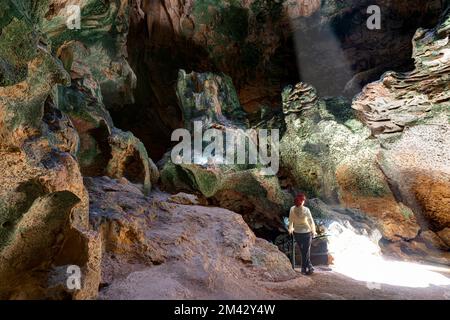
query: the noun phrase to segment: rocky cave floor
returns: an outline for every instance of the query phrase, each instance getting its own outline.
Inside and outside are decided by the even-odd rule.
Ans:
[[[265,240],[256,237],[243,220],[242,216],[226,209],[201,205],[202,201],[197,196],[183,193],[172,195],[156,190],[146,198],[137,186],[123,178],[118,180],[102,177],[100,178],[84,178],[90,194],[91,223],[101,229],[106,248],[102,262],[102,281],[98,299],[293,299],[450,299],[450,286],[431,286],[424,288],[410,288],[382,284],[377,285],[355,280],[336,272],[325,266],[317,266],[314,274],[310,276],[301,275],[298,269],[292,270],[289,259],[274,245]]]
[[[300,270],[296,268],[296,278],[291,280],[278,282],[268,282],[260,281],[247,285],[248,280],[242,282],[247,288],[235,287],[232,293],[225,288],[216,287],[204,290],[194,281],[184,281],[182,285],[175,279],[180,278],[178,274],[172,274],[172,278],[162,278],[168,274],[160,272],[161,268],[156,267],[134,266],[127,268],[129,273],[122,278],[115,280],[110,287],[100,291],[98,299],[153,299],[157,300],[168,299],[215,299],[219,300],[234,299],[268,299],[331,300],[431,300],[450,300],[450,286],[431,286],[427,288],[408,288],[381,284],[379,288],[370,288],[365,282],[357,281],[333,271],[323,266],[316,267],[315,273],[311,276],[300,275]],[[249,287],[254,291],[249,294]]]

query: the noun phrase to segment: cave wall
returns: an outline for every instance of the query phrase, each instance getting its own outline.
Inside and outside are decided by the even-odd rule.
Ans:
[[[440,0],[362,1],[351,0],[341,1],[292,0],[274,1],[263,0],[241,1],[226,1],[204,0],[176,2],[166,0],[150,1],[133,1],[127,47],[130,65],[137,75],[136,102],[112,111],[113,116],[121,127],[132,131],[145,143],[153,157],[160,158],[170,144],[170,132],[182,124],[181,114],[174,93],[178,70],[223,72],[232,78],[244,109],[251,113],[257,112],[264,106],[281,110],[280,93],[285,86],[303,80],[315,86],[320,95],[346,95],[351,97],[362,89],[363,85],[376,80],[387,70],[405,71],[413,68],[411,39],[417,27],[433,27],[436,23],[442,9]],[[372,4],[380,5],[382,12],[382,30],[368,30],[366,26],[367,7]],[[147,126],[148,121],[154,125]]]

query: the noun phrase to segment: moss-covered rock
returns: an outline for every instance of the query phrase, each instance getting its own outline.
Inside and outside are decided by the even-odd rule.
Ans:
[[[78,136],[69,119],[58,110],[55,91],[57,85],[67,86],[71,79],[60,61],[53,55],[39,26],[48,7],[48,1],[8,1],[9,11],[1,13],[0,24],[0,159],[0,182],[2,186],[0,193],[0,299],[73,298],[92,298],[96,295],[100,279],[98,259],[95,252],[98,244],[96,235],[89,232],[88,215],[88,198],[82,179],[78,164],[73,156],[78,144]],[[69,292],[66,286],[50,287],[49,281],[54,267],[63,267],[68,265],[78,265],[85,276],[81,289]]]
[[[221,164],[208,161],[204,164],[190,164],[186,163],[176,164],[170,160],[166,161],[161,172],[161,181],[164,188],[173,192],[180,191],[198,192],[214,203],[242,214],[247,222],[254,228],[266,227],[271,228],[277,228],[281,226],[281,218],[288,209],[291,200],[288,194],[282,191],[276,176],[265,176],[260,173],[261,165],[249,163],[248,157],[244,164]],[[210,73],[195,73],[187,74],[180,70],[177,88],[177,93],[185,122],[185,128],[193,130],[193,121],[201,121],[203,129],[213,128],[224,131],[242,132],[248,125],[243,111],[230,78],[224,75],[217,75]]]
[[[139,140],[130,132],[124,132],[114,127],[111,117],[105,106],[103,91],[100,83],[95,75],[97,64],[94,68],[91,60],[91,49],[78,41],[65,42],[59,49],[57,53],[71,77],[72,81],[69,87],[58,86],[57,99],[59,109],[68,114],[80,137],[79,147],[76,153],[83,176],[99,176],[106,175],[116,178],[127,177],[134,183],[140,183],[147,193],[151,187],[151,180],[157,177],[157,171],[150,169],[155,167],[145,148]]]
[[[187,74],[184,70],[180,70],[177,83],[177,95],[182,112],[185,127],[191,129],[193,121],[202,121],[206,127],[214,123],[226,126],[245,127],[245,113],[241,106],[231,78],[225,75],[218,75],[211,73],[198,73],[194,72]]]
[[[280,153],[282,166],[295,182],[297,187],[307,192],[310,196],[319,197],[331,203],[341,203],[347,207],[358,209],[378,219],[384,237],[391,240],[403,238],[410,239],[415,237],[419,229],[414,218],[406,218],[402,215],[401,207],[396,201],[382,172],[378,167],[377,158],[381,149],[378,141],[371,138],[371,131],[354,117],[349,103],[342,99],[329,99],[325,101],[318,97],[313,87],[306,84],[301,83],[293,87],[287,87],[283,93],[283,110],[285,114],[287,130],[280,143]]]
[[[189,165],[185,164],[176,165],[170,162],[164,166],[161,172],[161,180],[164,187],[168,190],[173,192],[180,191],[197,192],[208,198],[211,202],[228,209],[241,213],[246,221],[251,226],[256,229],[263,227],[271,229],[276,228],[280,228],[282,224],[281,220],[283,216],[289,209],[292,199],[290,195],[281,189],[277,177],[260,175],[259,169],[240,170],[232,169],[227,170],[223,167],[206,167],[194,164]]]

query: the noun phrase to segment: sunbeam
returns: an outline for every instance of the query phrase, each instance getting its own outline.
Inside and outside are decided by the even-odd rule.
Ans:
[[[425,288],[432,285],[441,286],[450,286],[450,279],[441,273],[450,273],[450,268],[438,267],[415,263],[398,261],[391,261],[386,259],[381,256],[381,251],[375,239],[371,239],[367,236],[358,234],[334,221],[329,227],[329,250],[334,259],[332,267],[334,271],[359,281],[405,287],[418,288]]]

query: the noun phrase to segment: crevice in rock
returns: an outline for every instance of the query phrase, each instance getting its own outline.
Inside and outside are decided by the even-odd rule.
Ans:
[[[130,182],[137,183],[142,183],[145,179],[145,172],[143,164],[139,154],[137,150],[134,150],[133,154],[127,157],[124,164],[124,177],[128,179]]]
[[[94,155],[90,154],[82,153],[80,161],[80,169],[83,176],[103,176],[108,163],[112,156],[111,152],[112,152],[108,139],[110,135],[109,129],[105,122],[101,119],[99,126],[91,129],[86,132],[80,132],[80,143],[81,141],[80,149],[95,153]]]

